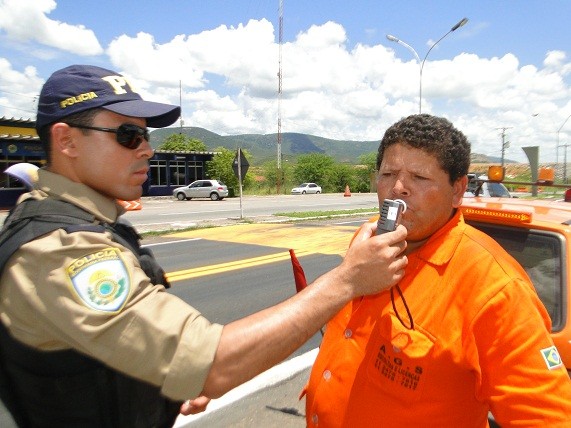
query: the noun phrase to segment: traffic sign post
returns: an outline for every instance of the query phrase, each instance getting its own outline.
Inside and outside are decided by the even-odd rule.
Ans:
[[[241,149],[242,148],[238,148],[236,155],[233,161],[233,165],[232,166],[234,173],[238,179],[239,184],[240,204],[240,218],[243,219],[242,200],[242,188],[243,176],[245,176],[249,168],[249,163]]]

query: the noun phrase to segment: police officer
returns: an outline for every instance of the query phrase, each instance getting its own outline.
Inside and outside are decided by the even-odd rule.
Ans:
[[[390,234],[374,237],[374,225],[365,226],[341,264],[299,293],[280,304],[224,326],[208,322],[199,312],[165,290],[164,274],[149,253],[140,249],[136,233],[119,221],[123,211],[115,200],[135,200],[141,196],[153,151],[149,143],[149,128],[167,127],[179,118],[180,107],[141,100],[125,77],[113,71],[86,65],[76,65],[54,72],[43,87],[39,98],[36,128],[47,153],[47,167],[39,170],[34,190],[22,196],[0,235],[0,253],[9,245],[1,238],[18,230],[41,230],[42,237],[30,232],[29,241],[18,245],[2,270],[0,293],[1,396],[20,426],[67,426],[96,427],[171,426],[180,410],[185,414],[203,411],[210,398],[218,397],[282,360],[300,346],[352,298],[385,290],[401,278],[407,261],[404,254],[406,230],[402,227]]]

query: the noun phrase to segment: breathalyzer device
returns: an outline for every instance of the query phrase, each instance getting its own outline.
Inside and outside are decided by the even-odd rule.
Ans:
[[[380,217],[377,224],[377,235],[395,230],[399,224],[403,213],[406,211],[407,207],[406,203],[400,199],[390,200],[392,199],[384,199],[383,203],[380,208]]]

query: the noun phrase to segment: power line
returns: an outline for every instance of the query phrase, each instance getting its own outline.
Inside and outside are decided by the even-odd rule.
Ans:
[[[24,94],[7,91],[3,89],[0,89],[0,92],[3,92],[7,94],[19,96],[35,99],[36,99],[40,96],[38,95],[33,95],[35,96]]]
[[[24,112],[36,114],[36,111],[34,110],[28,110],[15,107],[11,106],[0,105],[1,108],[3,108],[15,110],[24,111]]]

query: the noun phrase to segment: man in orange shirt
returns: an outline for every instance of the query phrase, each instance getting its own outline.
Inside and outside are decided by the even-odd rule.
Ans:
[[[514,426],[571,427],[571,383],[563,365],[548,366],[541,353],[557,353],[549,334],[550,320],[523,268],[490,237],[464,223],[459,207],[466,187],[470,156],[470,146],[465,136],[445,119],[420,113],[403,119],[387,130],[380,145],[377,158],[379,173],[377,189],[380,204],[385,199],[401,199],[408,205],[401,221],[408,231],[406,252],[409,262],[402,280],[388,292],[353,300],[330,321],[307,387],[306,417],[308,427],[362,426],[403,427],[486,427],[489,410],[502,427]]]

